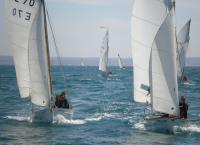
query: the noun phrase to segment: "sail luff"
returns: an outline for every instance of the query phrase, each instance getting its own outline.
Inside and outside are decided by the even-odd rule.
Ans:
[[[176,73],[176,52],[175,45],[176,47],[175,40],[175,30],[174,23],[175,25],[174,17],[174,13],[172,9],[161,26],[155,38],[152,49],[150,65],[151,69],[150,73],[151,79],[150,83],[151,83],[152,107],[154,112],[157,112],[164,113],[172,115],[177,116],[179,115],[178,100],[178,89]]]
[[[47,56],[48,70],[48,75],[49,75],[48,79],[49,89],[49,96],[52,97],[52,82],[51,73],[51,69],[50,54],[49,48],[48,35],[47,20],[46,13],[46,9],[45,0],[43,0],[43,8],[44,18],[45,36],[46,50]]]

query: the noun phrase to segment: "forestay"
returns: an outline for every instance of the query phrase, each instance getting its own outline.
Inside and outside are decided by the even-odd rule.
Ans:
[[[190,30],[191,18],[184,26],[180,31],[177,38],[178,42],[177,58],[177,74],[179,78],[181,77],[183,72],[184,72],[184,68],[186,64],[186,52],[187,54],[190,39],[189,32],[190,34]]]
[[[108,63],[108,59],[109,45],[109,32],[107,29],[107,31],[103,40],[103,41],[100,52],[100,57],[99,66],[99,70],[104,72],[108,72],[107,67]]]
[[[175,34],[174,11],[172,10],[166,18],[159,30],[155,38],[152,49],[151,53],[150,70],[150,83],[151,87],[152,105],[153,111],[178,116],[179,111],[178,104],[179,99],[178,98],[177,76],[176,69],[176,63]]]
[[[32,27],[31,32],[29,43],[29,62],[30,70],[31,90],[31,99],[33,104],[41,106],[46,106],[49,104],[51,97],[51,87],[49,71],[49,65],[48,58],[49,60],[48,47],[48,41],[47,43],[48,38],[45,35],[45,20],[46,20],[45,16],[44,3],[42,2],[39,8],[39,11],[37,16],[36,17]]]
[[[30,69],[29,71],[28,56],[28,47],[30,31],[32,24],[37,13],[39,8],[40,2],[40,0],[5,0],[5,5],[6,17],[8,29],[8,33],[10,41],[10,46],[13,51],[13,55],[15,66],[17,79],[20,95],[22,97],[26,97],[30,96],[30,79],[29,75]]]
[[[137,102],[143,102],[141,103],[151,102],[150,96],[146,95],[148,94],[149,86],[149,69],[150,53],[153,42],[158,31],[158,30],[172,7],[173,4],[171,0],[135,0],[134,3],[132,18],[132,51],[133,60],[134,68],[134,100]]]

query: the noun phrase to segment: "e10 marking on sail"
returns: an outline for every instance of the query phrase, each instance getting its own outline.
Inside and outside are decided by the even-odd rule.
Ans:
[[[29,21],[31,18],[31,13],[30,12],[26,12],[23,10],[15,8],[13,8],[12,13],[13,16],[18,16],[20,18],[24,17],[25,20]],[[17,3],[21,3],[25,5],[27,5],[27,4],[31,7],[33,7],[34,6],[36,1],[34,0],[20,0],[22,1],[18,0],[13,0]]]

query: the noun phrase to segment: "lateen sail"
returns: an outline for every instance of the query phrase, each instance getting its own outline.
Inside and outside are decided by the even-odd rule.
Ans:
[[[186,52],[187,54],[190,38],[189,34],[190,32],[190,28],[191,18],[184,26],[180,31],[177,38],[178,43],[177,58],[177,74],[179,78],[181,77],[183,72],[184,72],[184,68],[186,64]]]
[[[47,106],[49,103],[52,94],[51,93],[51,86],[49,72],[49,65],[48,58],[49,60],[48,47],[48,43],[46,43],[45,28],[45,18],[44,14],[45,12],[44,8],[43,3],[39,6],[39,11],[37,16],[35,19],[31,32],[29,43],[29,60],[30,72],[31,88],[31,92],[30,90],[31,95],[31,99],[33,104],[41,106]]]
[[[108,68],[107,67],[108,63],[108,59],[109,45],[109,32],[108,29],[103,40],[103,43],[101,47],[100,54],[99,69],[99,70],[104,72],[108,72]]]
[[[124,68],[122,61],[122,60],[119,54],[118,55],[118,64],[120,69]]]
[[[148,92],[149,85],[149,68],[150,54],[153,42],[158,31],[161,25],[165,19],[170,10],[172,6],[172,4],[171,0],[135,0],[134,3],[132,18],[132,52],[134,68],[134,100],[137,102],[146,103],[151,101],[150,96],[147,96]]]
[[[7,16],[6,16],[8,28],[9,28],[8,32],[10,40],[10,47],[11,47],[13,51],[13,55],[15,66],[17,79],[20,95],[22,97],[26,97],[30,96],[30,76],[29,72],[30,72],[29,68],[28,59],[28,45],[29,41],[28,39],[30,34],[30,30],[32,26],[32,24],[38,11],[40,4],[40,0],[23,1],[21,0],[16,1],[14,0],[5,0],[5,7]]]
[[[178,116],[179,111],[178,104],[179,101],[178,96],[178,92],[176,64],[176,54],[175,33],[174,12],[172,9],[169,14],[166,18],[159,30],[155,38],[152,49],[151,53],[150,70],[150,84],[151,88],[152,104],[153,111],[164,113],[172,115]]]

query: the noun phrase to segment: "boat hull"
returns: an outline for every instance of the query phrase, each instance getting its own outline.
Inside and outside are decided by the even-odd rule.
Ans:
[[[52,110],[46,107],[44,107],[33,105],[32,110],[32,122],[35,123],[52,123],[53,121],[53,114]]]

